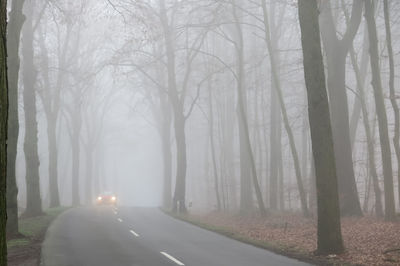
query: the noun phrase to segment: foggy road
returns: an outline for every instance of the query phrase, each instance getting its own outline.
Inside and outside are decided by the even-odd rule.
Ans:
[[[92,266],[112,265],[117,266],[129,265],[146,266],[175,265],[204,266],[259,266],[308,265],[303,263],[239,242],[170,217],[155,208],[101,207],[83,207],[70,210],[59,216],[48,230],[42,250],[42,265],[47,266]]]

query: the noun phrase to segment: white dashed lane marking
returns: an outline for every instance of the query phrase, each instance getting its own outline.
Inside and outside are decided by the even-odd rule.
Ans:
[[[135,231],[131,230],[130,229],[130,233],[134,235],[135,237],[139,237],[139,233],[138,235]]]
[[[184,264],[180,261],[172,256],[165,252],[160,252],[160,253],[172,261],[178,265],[182,266],[186,265]]]
[[[124,221],[120,218],[116,219],[120,222]]]

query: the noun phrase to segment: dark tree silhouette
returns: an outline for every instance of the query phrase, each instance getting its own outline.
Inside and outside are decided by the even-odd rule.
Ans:
[[[338,190],[332,132],[331,126],[327,92],[325,84],[325,79],[323,59],[321,50],[320,33],[318,21],[318,9],[316,0],[299,0],[299,15],[303,52],[303,61],[308,100],[309,121],[312,141],[312,148],[315,164],[317,194],[318,224],[318,240],[317,253],[323,254],[340,253],[344,250],[341,232]]]
[[[1,37],[0,46],[0,265],[7,265],[7,256],[6,233],[6,223],[7,219],[6,208],[6,199],[7,157],[7,135],[8,113],[8,91],[7,68],[7,52],[6,45],[7,17],[7,0],[0,0],[0,33]]]
[[[8,218],[7,223],[7,235],[11,237],[18,235],[18,204],[17,200],[18,190],[16,182],[16,171],[15,171],[17,151],[17,146],[19,130],[18,111],[18,84],[20,64],[19,51],[21,30],[26,17],[22,13],[24,2],[24,0],[19,1],[12,1],[12,5],[11,9],[8,27],[7,38],[8,62],[9,99],[8,135],[7,160],[7,214]]]

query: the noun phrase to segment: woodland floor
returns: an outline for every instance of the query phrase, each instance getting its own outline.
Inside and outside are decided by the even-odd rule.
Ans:
[[[316,256],[312,253],[317,249],[316,236],[317,230],[316,223],[316,219],[308,219],[296,214],[289,214],[275,215],[264,218],[255,215],[251,217],[215,212],[199,215],[191,214],[180,218],[203,227],[242,241],[268,249],[280,254],[306,261],[319,265],[400,265],[400,222],[388,222],[372,217],[354,218],[342,218],[342,233],[346,249],[345,253],[340,255]]]
[[[8,253],[8,265],[11,266],[17,265],[32,266],[36,266],[40,265],[41,247],[43,241],[48,227],[55,218],[67,208],[60,208],[48,209],[43,215],[29,218],[24,218],[19,220],[19,228],[20,234],[17,238],[7,239]]]

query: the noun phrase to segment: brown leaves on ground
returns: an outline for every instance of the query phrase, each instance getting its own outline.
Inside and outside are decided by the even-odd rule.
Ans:
[[[316,236],[317,232],[316,219],[305,218],[299,215],[291,214],[274,215],[266,218],[262,218],[258,216],[243,216],[224,213],[213,212],[205,215],[192,215],[191,218],[202,223],[222,228],[225,230],[238,234],[243,237],[258,241],[266,242],[278,247],[282,250],[293,250],[312,257],[316,259],[321,258],[313,255],[313,251],[317,249]],[[346,253],[336,256],[326,256],[326,258],[334,258],[335,263],[348,263],[358,265],[400,265],[400,222],[387,222],[371,217],[356,218],[342,218],[342,233],[344,242],[346,249]]]

